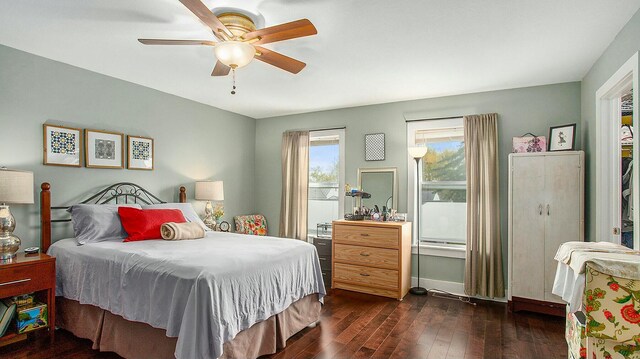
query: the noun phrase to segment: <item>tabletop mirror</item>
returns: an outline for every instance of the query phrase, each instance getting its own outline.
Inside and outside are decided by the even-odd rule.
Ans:
[[[371,198],[363,200],[362,205],[373,209],[376,204],[381,211],[385,205],[387,209],[397,209],[397,199],[398,195],[397,178],[397,168],[393,167],[385,168],[358,168],[358,187],[363,191],[371,194]]]

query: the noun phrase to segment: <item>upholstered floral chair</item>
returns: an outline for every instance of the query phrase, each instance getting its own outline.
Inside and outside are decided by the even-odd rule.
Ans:
[[[265,236],[267,235],[267,223],[266,218],[262,215],[259,214],[255,215],[248,215],[236,216],[234,217],[236,232],[237,233],[254,235]]]
[[[640,359],[640,281],[616,277],[598,271],[587,264],[586,273],[586,282],[583,302],[584,324],[580,324],[575,313],[567,313],[567,339],[569,347],[570,358],[607,359]]]

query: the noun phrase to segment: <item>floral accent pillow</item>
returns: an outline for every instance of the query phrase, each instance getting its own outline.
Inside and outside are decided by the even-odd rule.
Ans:
[[[246,215],[244,216],[238,216],[234,217],[236,233],[248,234],[252,235],[267,236],[267,223],[266,218],[262,215]]]

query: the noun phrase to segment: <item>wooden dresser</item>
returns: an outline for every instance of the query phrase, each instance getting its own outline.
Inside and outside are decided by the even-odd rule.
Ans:
[[[405,296],[411,285],[411,222],[403,222],[348,221],[344,220],[333,221],[332,240],[332,287],[394,298],[400,300]]]

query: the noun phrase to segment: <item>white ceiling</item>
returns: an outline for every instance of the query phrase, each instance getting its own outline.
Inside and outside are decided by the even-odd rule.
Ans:
[[[580,80],[623,26],[640,7],[640,0],[493,0],[489,1],[455,0],[359,0],[204,0],[208,8],[237,7],[263,15],[266,27],[303,18],[309,18],[318,29],[318,35],[264,46],[307,63],[307,67],[296,76],[257,61],[238,71],[238,94],[230,95],[231,77],[210,77],[215,61],[212,48],[183,46],[145,46],[137,42],[136,38],[199,39],[213,40],[213,35],[177,0],[2,0],[0,4],[0,43],[11,47],[255,118],[404,100]]]

